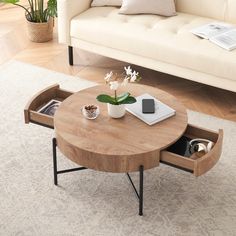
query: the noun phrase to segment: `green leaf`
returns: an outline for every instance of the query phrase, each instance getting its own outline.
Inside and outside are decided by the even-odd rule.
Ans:
[[[126,99],[119,103],[120,104],[132,104],[136,102],[136,99],[134,97],[130,96],[129,95]]]
[[[48,0],[48,1],[47,5],[48,15],[52,17],[57,17],[57,0]]]
[[[0,2],[7,3],[15,4],[19,2],[19,0],[0,0]]]
[[[96,99],[100,102],[105,103],[109,103],[115,105],[117,105],[117,102],[114,100],[116,99],[110,96],[105,94],[100,94],[102,95],[98,95]]]
[[[130,93],[126,92],[127,93],[124,93],[117,97],[117,102],[119,103],[123,101],[128,97],[130,96]]]
[[[48,21],[49,16],[53,17],[57,17],[57,0],[48,0],[47,5],[47,9],[44,8],[44,0],[28,0],[29,6],[29,8],[24,6],[24,5],[19,4],[20,0],[0,0],[0,3],[7,3],[16,5],[22,8],[24,8],[27,13],[27,20],[31,21],[32,22],[37,22],[39,23]]]

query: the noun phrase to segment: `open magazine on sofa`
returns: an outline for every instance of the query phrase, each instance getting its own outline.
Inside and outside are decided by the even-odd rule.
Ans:
[[[191,30],[192,33],[202,38],[207,39],[221,47],[227,50],[232,50],[236,48],[236,26],[233,25],[220,22],[213,22],[196,28]]]

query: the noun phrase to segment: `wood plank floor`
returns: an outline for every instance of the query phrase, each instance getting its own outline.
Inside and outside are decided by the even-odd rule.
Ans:
[[[82,78],[100,83],[104,82],[103,78],[105,73],[111,70],[121,71],[123,67],[126,63],[107,58],[80,50],[75,50],[74,56],[75,58],[75,65],[72,67],[68,65],[67,51],[67,47],[57,43],[57,37],[56,26],[54,30],[54,37],[53,41],[41,44],[33,43],[28,40],[26,32],[26,27],[23,10],[15,6],[0,4],[0,64],[12,59],[18,60],[67,74],[78,76]],[[183,79],[136,66],[132,66],[141,73],[143,79],[141,83],[157,87],[171,93],[183,102],[185,106],[190,109],[229,120],[236,121],[236,93],[231,92],[215,88]]]

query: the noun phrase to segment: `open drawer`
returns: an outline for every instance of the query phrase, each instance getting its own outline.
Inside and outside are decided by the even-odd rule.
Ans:
[[[223,137],[223,130],[219,130],[218,134],[216,132],[200,128],[192,125],[188,125],[184,135],[185,136],[191,139],[199,138],[206,139],[207,139],[214,142],[214,145],[212,149],[207,153],[203,156],[194,160],[190,158],[186,157],[170,152],[166,150],[161,151],[160,160],[162,163],[181,169],[188,171],[192,173],[196,176],[199,176],[205,173],[209,170],[216,164],[220,157],[222,151]]]
[[[61,101],[65,100],[65,99],[71,95],[72,95],[72,92],[60,89],[59,85],[55,84],[37,93],[29,102],[25,108],[24,112],[25,122],[26,123],[33,123],[50,128],[54,128],[54,125],[53,116],[51,116],[38,112],[40,108],[41,108],[51,100],[53,99]]]

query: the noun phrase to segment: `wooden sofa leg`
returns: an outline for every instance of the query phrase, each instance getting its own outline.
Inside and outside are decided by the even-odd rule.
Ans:
[[[69,65],[71,65],[72,67],[73,63],[73,47],[72,46],[68,46],[68,50],[69,60]]]

